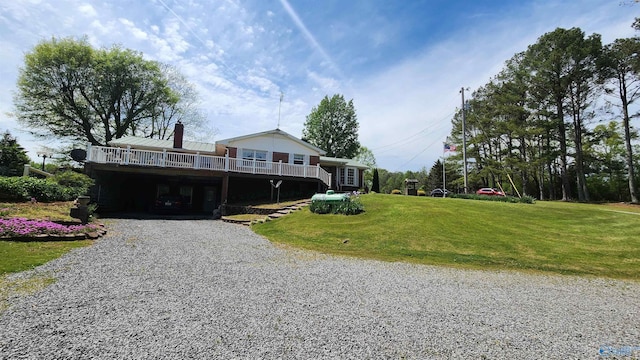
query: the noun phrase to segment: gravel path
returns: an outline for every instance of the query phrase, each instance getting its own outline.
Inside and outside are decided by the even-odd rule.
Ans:
[[[118,220],[109,226],[109,234],[92,246],[76,250],[33,271],[17,274],[13,278],[52,273],[58,281],[32,296],[11,298],[11,305],[0,317],[0,358],[5,359],[213,359],[306,359],[329,358],[352,359],[441,359],[456,358],[567,359],[603,358],[610,355],[640,354],[635,348],[640,346],[640,283],[501,272],[467,271],[435,267],[340,258],[275,246],[246,227],[215,221]]]

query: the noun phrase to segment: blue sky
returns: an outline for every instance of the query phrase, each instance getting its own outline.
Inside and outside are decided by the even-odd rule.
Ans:
[[[199,133],[194,140],[211,141],[274,129],[278,123],[280,93],[284,93],[279,128],[300,138],[306,117],[325,95],[342,94],[347,100],[353,99],[360,125],[359,142],[373,151],[379,167],[392,171],[429,169],[442,154],[442,144],[451,129],[451,119],[461,100],[459,91],[463,87],[473,90],[487,83],[516,52],[523,51],[540,36],[559,27],[580,27],[588,34],[600,33],[604,43],[636,34],[630,26],[635,16],[640,16],[640,5],[630,5],[631,1],[597,0],[571,1],[542,0],[510,2],[506,1],[260,0],[149,0],[144,1],[14,0],[0,3],[0,131],[9,130],[35,159],[41,146],[56,146],[55,142],[35,141],[12,119],[12,95],[24,55],[40,41],[51,37],[86,36],[95,47],[109,47],[115,43],[142,52],[146,58],[174,65],[198,88],[209,131]]]

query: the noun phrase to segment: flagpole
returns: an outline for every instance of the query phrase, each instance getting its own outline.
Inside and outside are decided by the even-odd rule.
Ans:
[[[443,189],[442,187],[443,193],[443,198],[446,197],[446,178],[445,155],[445,145],[447,144],[443,144]]]
[[[463,165],[464,187],[464,193],[467,194],[468,188],[467,160],[466,147],[466,116],[464,94],[465,90],[463,86],[460,91],[462,98],[462,123],[463,157]]]

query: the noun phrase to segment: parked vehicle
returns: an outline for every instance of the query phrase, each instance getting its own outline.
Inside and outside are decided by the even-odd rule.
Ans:
[[[448,196],[450,192],[449,191],[445,189],[444,191],[441,189],[437,188],[433,190],[432,190],[430,194],[430,196],[435,197],[439,197]]]
[[[506,195],[502,192],[496,189],[490,188],[482,188],[476,191],[476,194],[480,195],[497,196],[504,196]]]
[[[175,213],[180,212],[186,209],[186,204],[182,196],[178,195],[161,195],[156,199],[155,203],[154,210],[158,212],[173,212]]]

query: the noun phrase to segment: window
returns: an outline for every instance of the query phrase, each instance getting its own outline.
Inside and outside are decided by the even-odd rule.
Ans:
[[[267,152],[265,151],[256,150],[248,149],[243,149],[242,152],[242,159],[247,161],[243,161],[243,166],[253,166],[252,161],[266,162],[267,158]],[[257,164],[255,165],[264,167],[266,165],[262,164]]]
[[[347,178],[345,182],[348,185],[355,186],[356,184],[355,177],[356,179],[355,173],[355,169],[353,168],[348,168],[347,171]]]
[[[358,176],[357,169],[355,168],[340,168],[339,171],[338,179],[341,185],[350,186],[358,186]]]
[[[296,165],[304,165],[305,163],[305,155],[301,154],[294,154],[293,157],[293,163]]]

